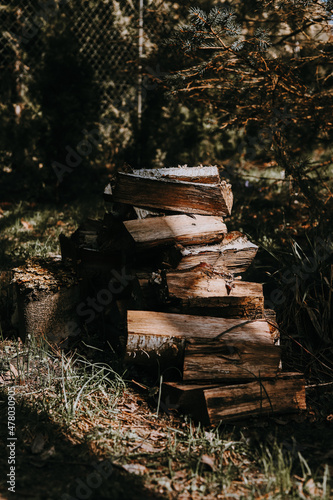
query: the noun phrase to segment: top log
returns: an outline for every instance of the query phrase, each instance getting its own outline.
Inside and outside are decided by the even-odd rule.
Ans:
[[[157,209],[163,211],[174,211],[182,213],[222,216],[229,216],[231,213],[233,198],[230,184],[226,183],[225,181],[217,182],[216,175],[212,176],[213,183],[207,183],[207,174],[202,166],[203,173],[202,178],[206,182],[198,182],[200,170],[195,168],[195,183],[190,175],[191,168],[183,168],[178,170],[182,172],[182,175],[169,177],[152,173],[145,170],[144,174],[138,173],[118,173],[115,187],[111,195],[105,191],[104,196],[105,200],[147,208]],[[188,176],[188,181],[178,179],[186,179]],[[174,171],[179,169],[170,169]]]

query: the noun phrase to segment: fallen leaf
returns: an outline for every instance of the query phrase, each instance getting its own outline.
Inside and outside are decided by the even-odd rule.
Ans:
[[[127,465],[122,465],[122,468],[128,472],[134,474],[139,475],[143,475],[147,473],[148,471],[147,467],[143,466],[145,465],[137,464],[125,464]]]
[[[59,226],[64,226],[65,224],[63,221],[59,220],[56,225]]]
[[[26,230],[33,230],[33,228],[32,224],[29,224],[31,223],[25,221],[22,219],[21,218],[21,223]]]
[[[15,378],[16,378],[20,375],[19,374],[16,368],[13,364],[10,364],[9,369],[9,370],[14,377]]]
[[[163,448],[157,448],[148,443],[142,443],[140,446],[140,451],[146,452],[149,453],[157,453],[161,451],[162,451]]]
[[[166,434],[158,431],[156,431],[155,430],[151,432],[149,436],[149,439],[154,441],[159,440],[162,438],[163,440],[166,436]]]
[[[210,455],[204,454],[201,458],[201,463],[202,463],[210,467],[213,472],[215,469],[215,462],[214,458],[209,456]]]
[[[14,365],[10,364],[9,370],[1,374],[0,379],[0,384],[6,384],[12,381],[13,381],[13,377],[16,379],[18,379],[20,386],[21,384],[21,380],[17,371],[17,370]]]
[[[307,492],[311,495],[320,497],[321,493],[317,486],[316,485],[313,479],[312,478],[308,480],[303,487],[303,491]]]

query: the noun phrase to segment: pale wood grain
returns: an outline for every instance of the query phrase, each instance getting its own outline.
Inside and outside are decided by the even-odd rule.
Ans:
[[[124,224],[136,243],[138,249],[144,249],[176,243],[180,243],[184,245],[199,244],[211,242],[221,241],[227,230],[226,226],[220,217],[201,216],[197,215],[193,218],[186,215],[173,215],[164,217],[156,217],[144,219],[125,221]]]

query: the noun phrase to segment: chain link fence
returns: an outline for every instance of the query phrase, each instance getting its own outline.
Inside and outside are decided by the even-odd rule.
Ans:
[[[103,137],[103,151],[98,152],[101,164],[109,164],[122,151],[131,151],[128,159],[123,156],[119,160],[136,161],[140,155],[138,143],[142,141],[141,124],[157,124],[150,130],[155,130],[160,126],[158,121],[166,118],[157,109],[166,105],[154,95],[173,55],[162,44],[177,23],[186,16],[190,2],[177,3],[169,0],[29,0],[9,0],[0,7],[0,65],[2,73],[0,88],[2,99],[0,106],[0,125],[9,137],[0,139],[0,165],[20,165],[27,161],[38,165],[60,161],[69,143],[73,148],[80,138],[72,132],[76,126],[79,135],[82,128],[97,127]],[[66,71],[78,71],[78,82],[74,75],[63,93],[59,96],[59,87],[64,87],[64,75],[57,75],[62,69],[58,60],[68,58]],[[72,106],[74,99],[80,102],[81,110]],[[61,124],[56,116],[57,111],[63,115]],[[149,156],[155,155],[158,144],[151,147],[156,149]],[[94,163],[96,158],[91,155],[88,160]],[[94,108],[94,112],[88,111],[89,106]],[[57,80],[63,81],[57,88]],[[54,73],[55,82],[50,81]],[[6,147],[11,142],[11,150]],[[148,150],[145,144],[141,149]],[[166,137],[163,130],[161,136]]]
[[[11,72],[16,80],[20,81],[21,62],[24,53],[29,53],[30,58],[37,60],[43,56],[43,46],[42,31],[46,32],[56,18],[65,18],[67,27],[74,35],[80,45],[80,57],[90,64],[95,74],[95,80],[101,90],[101,103],[103,110],[118,100],[134,99],[133,89],[137,89],[140,78],[139,71],[145,69],[139,58],[140,54],[147,62],[160,40],[159,30],[164,20],[160,18],[167,13],[170,20],[170,8],[175,10],[175,17],[177,17],[178,4],[156,0],[105,0],[101,1],[87,0],[48,0],[41,2],[34,0],[27,0],[23,3],[16,0],[10,0],[5,4],[0,6],[0,21],[2,28],[0,35],[0,62],[2,72]],[[144,27],[140,34],[140,19]]]
[[[21,75],[17,74],[23,54],[28,52],[30,57],[37,59],[42,57],[43,51],[43,42],[40,32],[47,30],[57,17],[66,17],[67,29],[71,30],[80,45],[80,56],[91,65],[95,75],[95,80],[101,90],[101,100],[103,108],[107,107],[113,100],[126,96],[137,80],[138,60],[138,44],[139,0],[127,0],[120,2],[114,0],[94,1],[79,0],[67,1],[56,0],[40,3],[33,0],[27,0],[23,5],[15,0],[10,0],[7,4],[0,7],[0,20],[2,28],[0,38],[0,58],[2,71],[16,72],[15,78],[19,80]]]

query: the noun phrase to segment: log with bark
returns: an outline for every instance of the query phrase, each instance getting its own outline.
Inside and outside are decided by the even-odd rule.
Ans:
[[[110,195],[110,186],[108,186],[104,193],[104,200],[141,207],[155,209],[163,211],[168,210],[184,213],[207,215],[225,216],[229,216],[231,213],[233,197],[230,184],[224,181],[210,184],[198,182],[189,182],[173,178],[142,175],[139,170],[138,173],[118,173],[115,185]]]
[[[128,311],[127,326],[127,346],[125,360],[146,366],[155,366],[157,361],[162,367],[176,367],[183,371],[183,380],[246,380],[260,376],[265,377],[275,376],[277,371],[280,358],[280,349],[273,344],[268,324],[263,320],[247,320],[207,317],[146,311]]]
[[[242,384],[226,384],[222,385],[212,384],[189,384],[173,382],[163,382],[161,396],[164,406],[168,409],[176,409],[191,416],[194,420],[199,421],[206,425],[217,425],[221,422],[227,422],[238,421],[250,417],[275,414],[296,412],[306,409],[305,386],[304,377],[299,373],[281,373],[274,378],[265,380],[260,379]]]
[[[303,376],[299,374],[283,374],[271,380],[257,380],[248,384],[242,384],[236,387],[231,386],[227,387],[207,389],[204,392],[209,419],[211,425],[215,425],[221,421],[230,421],[242,419],[257,415],[259,416],[280,413],[292,412],[306,409],[305,381]]]
[[[222,317],[247,318],[252,319],[259,318],[263,318],[264,310],[264,303],[263,288],[261,284],[257,283],[244,282],[237,280],[233,280],[232,275],[216,273],[208,268],[196,268],[196,269],[183,272],[175,271],[169,271],[161,275],[161,294],[162,298],[174,307],[178,308],[180,312],[188,314],[198,314]]]

